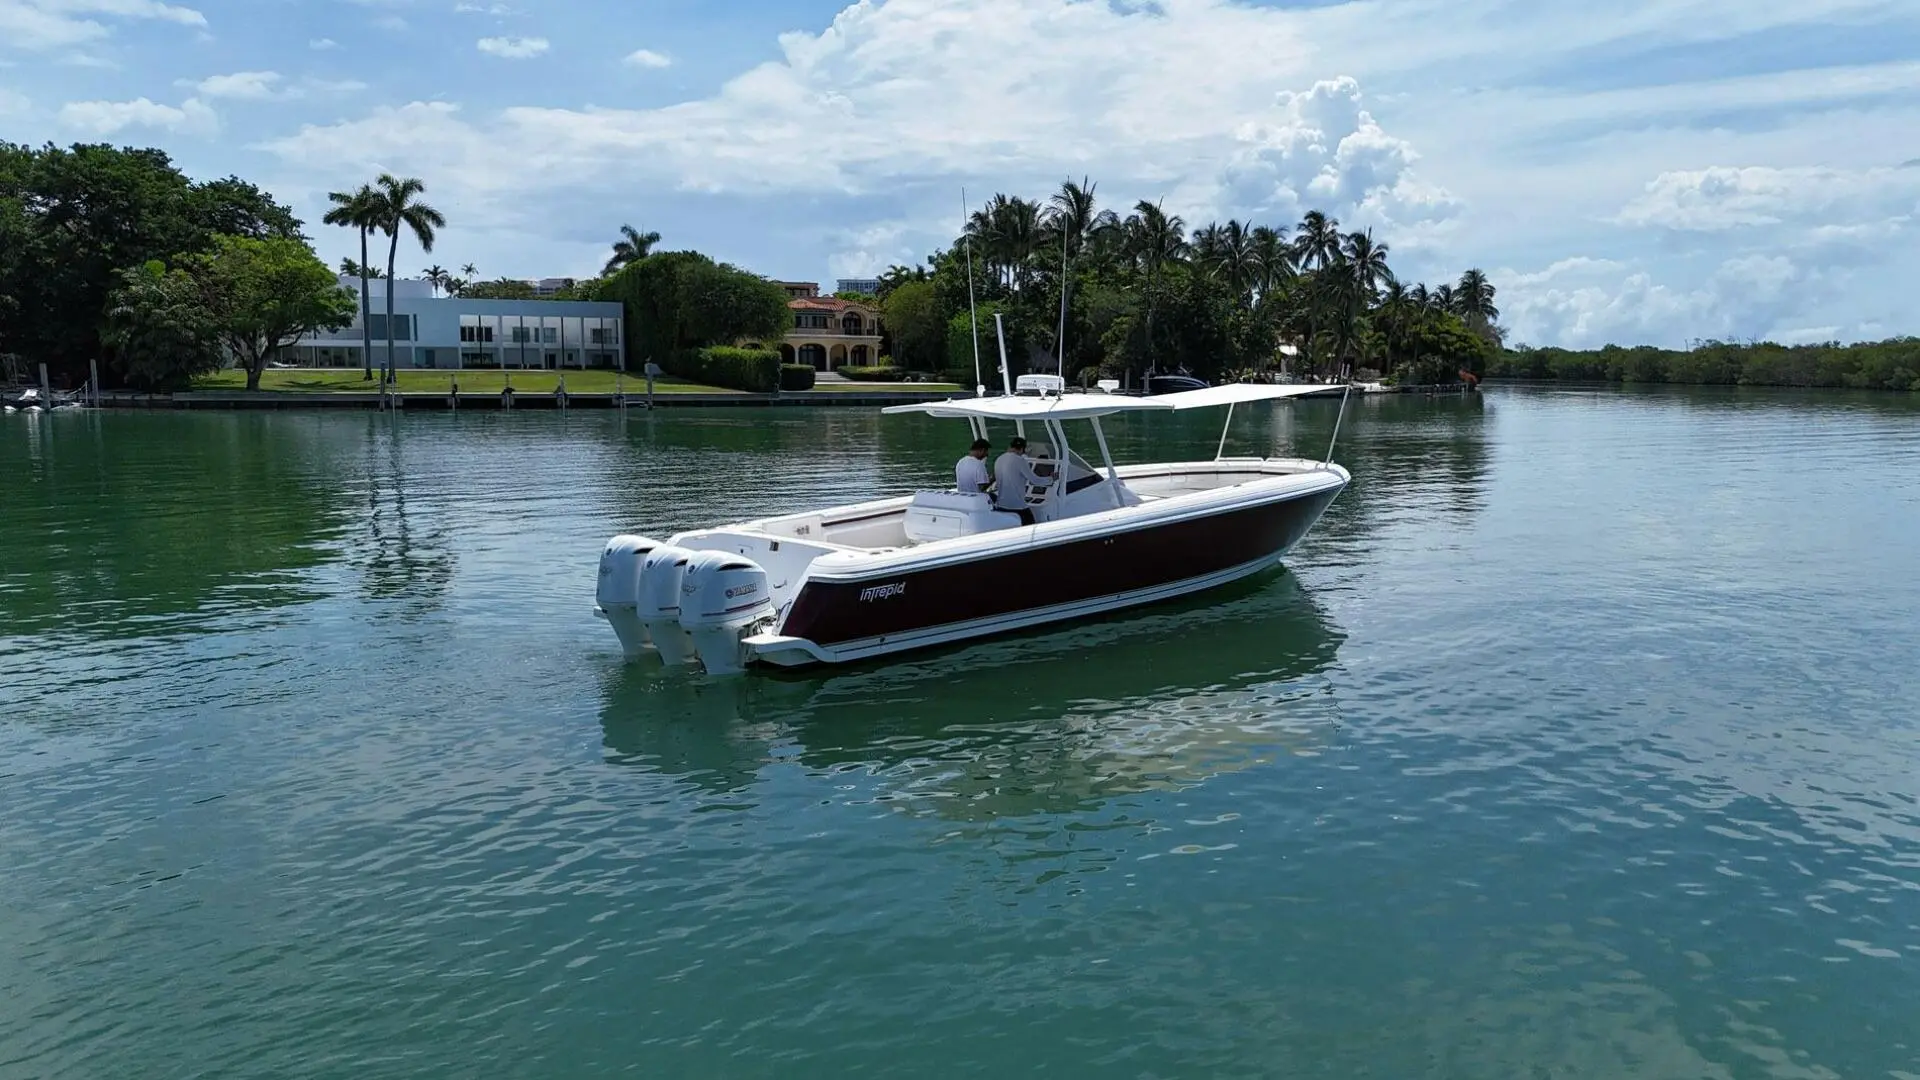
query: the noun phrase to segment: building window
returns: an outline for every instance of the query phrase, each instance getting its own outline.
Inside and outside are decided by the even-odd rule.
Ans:
[[[394,334],[391,339],[395,341],[413,341],[412,326],[412,315],[398,314],[393,317]],[[387,327],[387,317],[383,314],[369,315],[368,324],[372,339],[383,341],[388,340]]]
[[[543,344],[553,344],[557,342],[558,338],[558,333],[557,328],[549,327],[543,327],[540,331],[541,337],[540,339]]]
[[[494,341],[494,332],[493,327],[469,325],[463,325],[460,329],[460,341],[468,343],[490,343]]]

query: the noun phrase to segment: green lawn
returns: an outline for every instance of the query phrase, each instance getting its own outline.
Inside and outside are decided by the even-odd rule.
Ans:
[[[456,381],[461,393],[498,394],[509,383],[517,393],[552,394],[563,373],[569,393],[610,394],[622,388],[630,395],[645,394],[646,378],[627,375],[623,387],[617,386],[615,372],[602,370],[570,371],[468,370],[400,370],[396,375],[398,390],[408,394],[447,394]],[[378,380],[364,380],[358,369],[273,369],[262,373],[261,391],[311,393],[377,393]],[[960,391],[957,385],[938,383],[897,384],[885,383],[850,383],[819,386],[821,392],[908,391],[936,394]],[[246,389],[245,372],[231,369],[194,380],[194,391],[236,391]],[[735,393],[724,389],[696,384],[667,375],[655,378],[655,393]]]
[[[601,370],[570,370],[565,373],[535,370],[408,370],[396,372],[396,384],[401,393],[446,394],[456,382],[461,393],[498,393],[509,384],[518,393],[552,393],[564,373],[569,393],[616,393],[616,372]],[[364,380],[359,370],[321,369],[274,369],[263,372],[260,389],[264,391],[319,393],[378,393],[378,379]],[[222,391],[244,390],[246,383],[244,371],[228,370],[198,379],[192,384],[195,390]],[[655,380],[656,393],[732,392],[662,375]],[[644,377],[627,376],[623,388],[629,394],[644,394],[647,385]]]
[[[815,385],[814,390],[821,392],[853,393],[862,392],[923,392],[931,394],[959,393],[962,389],[958,384],[930,382],[921,383],[854,382]]]

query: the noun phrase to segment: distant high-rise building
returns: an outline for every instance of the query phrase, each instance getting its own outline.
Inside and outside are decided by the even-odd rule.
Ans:
[[[843,278],[836,281],[836,293],[858,293],[868,295],[876,295],[880,287],[879,279],[861,278]]]

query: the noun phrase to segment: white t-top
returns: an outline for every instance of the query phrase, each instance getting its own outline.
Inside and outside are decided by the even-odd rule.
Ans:
[[[968,454],[959,459],[955,468],[957,491],[966,494],[983,492],[991,482],[991,477],[988,471],[985,461]]]
[[[994,501],[997,509],[1015,511],[1028,509],[1025,499],[1025,492],[1028,487],[1042,487],[1052,483],[1051,479],[1037,476],[1024,454],[1010,450],[1003,453],[995,462],[994,473],[997,483]]]

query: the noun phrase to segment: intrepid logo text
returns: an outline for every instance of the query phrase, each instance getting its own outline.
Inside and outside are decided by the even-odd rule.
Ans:
[[[905,588],[904,582],[896,582],[891,584],[867,587],[859,593],[859,602],[872,602],[894,598],[903,595]]]

